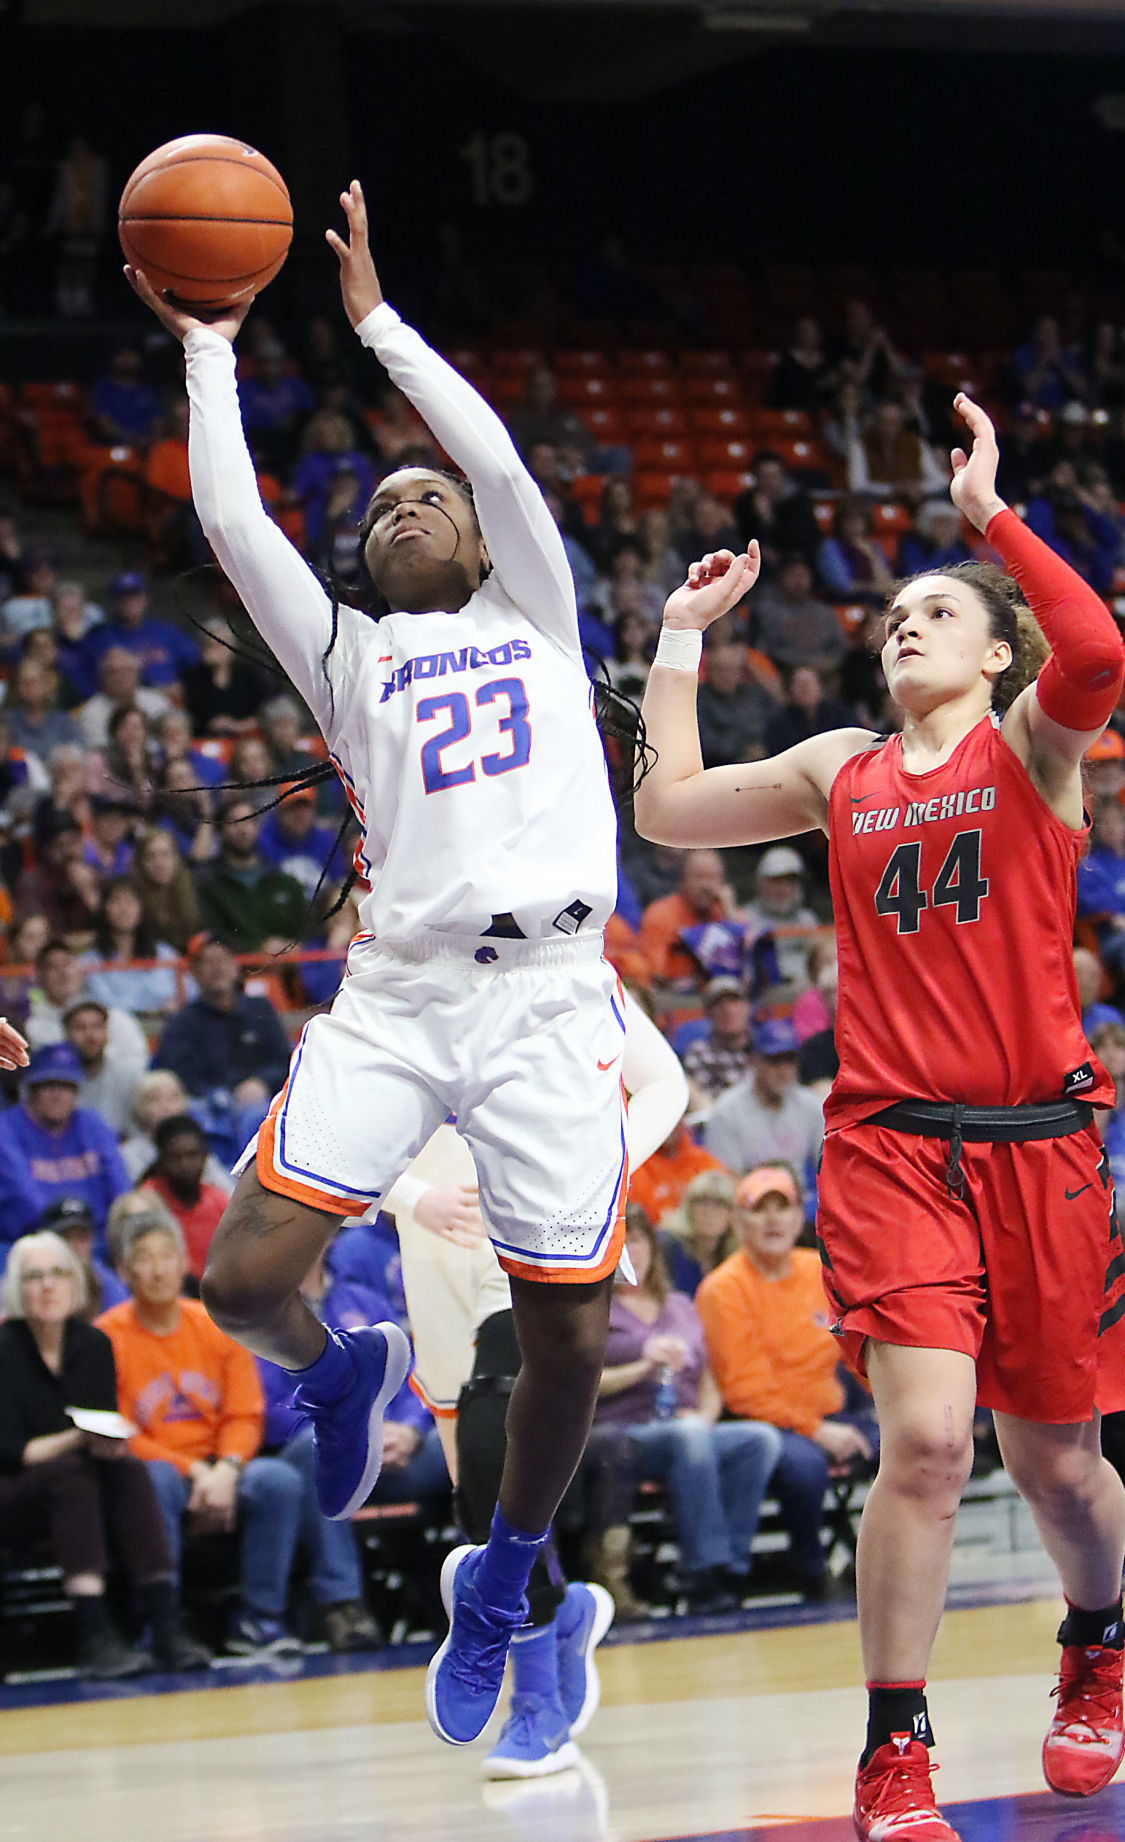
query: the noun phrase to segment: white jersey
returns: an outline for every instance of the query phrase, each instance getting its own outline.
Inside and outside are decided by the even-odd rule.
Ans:
[[[356,863],[370,887],[360,903],[361,929],[388,944],[439,934],[479,935],[499,915],[511,914],[528,940],[601,930],[616,901],[616,823],[580,645],[573,583],[559,531],[502,424],[477,393],[383,303],[357,329],[470,482],[493,572],[462,609],[445,613],[392,613],[379,620],[343,606],[330,656],[332,604],[319,581],[263,509],[242,432],[231,344],[209,329],[191,331],[185,341],[190,412],[189,458],[194,499],[204,532],[261,633],[315,715],[364,832]]]

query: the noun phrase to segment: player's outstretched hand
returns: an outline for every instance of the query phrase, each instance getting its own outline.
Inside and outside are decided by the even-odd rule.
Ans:
[[[326,239],[339,260],[342,299],[347,316],[354,329],[384,299],[369,247],[367,214],[362,188],[354,179],[340,198],[347,222],[349,239],[347,243],[331,228],[326,231]]]
[[[476,1187],[462,1185],[447,1188],[429,1187],[420,1198],[415,1208],[416,1220],[428,1231],[457,1245],[470,1248],[478,1246],[487,1236],[479,1205]]]
[[[168,331],[182,343],[190,331],[205,327],[217,332],[232,344],[253,302],[252,295],[215,318],[207,319],[195,316],[171,303],[168,299],[156,293],[144,272],[126,265],[124,271],[127,281],[137,295],[155,314]]]
[[[28,1043],[20,1033],[4,1018],[0,1018],[0,1068],[11,1070],[28,1065],[29,1058]]]
[[[953,474],[949,493],[954,504],[979,532],[983,533],[988,522],[997,512],[1007,508],[995,489],[999,453],[994,427],[987,413],[963,391],[954,398],[954,408],[970,430],[973,440],[970,454],[959,446],[951,451]]]
[[[705,555],[701,560],[690,565],[686,582],[669,596],[664,608],[663,623],[670,628],[704,630],[737,604],[757,580],[760,567],[760,552],[757,540],[753,540],[745,553],[738,556],[726,549]]]

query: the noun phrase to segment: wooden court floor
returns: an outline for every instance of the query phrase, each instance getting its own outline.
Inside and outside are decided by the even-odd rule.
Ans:
[[[478,1772],[488,1742],[457,1750],[435,1740],[423,1718],[421,1669],[388,1669],[238,1682],[239,1671],[225,1672],[222,1686],[147,1696],[125,1689],[98,1698],[0,1710],[0,1835],[4,1842],[381,1842],[656,1842],[743,1837],[768,1828],[772,1842],[844,1842],[864,1708],[856,1627],[848,1621],[607,1646],[600,1652],[604,1702],[583,1741],[581,1769],[528,1785],[487,1785]],[[931,1708],[938,1740],[940,1799],[968,1842],[1121,1842],[1125,1835],[1125,1783],[1082,1805],[1055,1798],[1041,1784],[1038,1752],[1049,1715],[1057,1599],[948,1612],[932,1673]]]

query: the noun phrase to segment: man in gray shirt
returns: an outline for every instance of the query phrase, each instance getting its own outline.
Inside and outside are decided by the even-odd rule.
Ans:
[[[129,1051],[115,1050],[109,1045],[109,1011],[96,999],[80,998],[65,1010],[63,1021],[66,1038],[78,1054],[83,1076],[79,1097],[80,1104],[97,1112],[120,1138],[130,1130],[132,1100],[143,1070]]]
[[[790,1021],[771,1019],[759,1024],[753,1034],[750,1072],[717,1099],[701,1129],[704,1147],[733,1172],[742,1173],[755,1166],[781,1159],[801,1172],[810,1164],[815,1168],[824,1134],[822,1103],[815,1092],[797,1083],[798,1038]]]

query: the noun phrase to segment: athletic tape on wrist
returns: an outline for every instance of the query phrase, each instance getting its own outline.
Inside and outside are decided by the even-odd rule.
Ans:
[[[673,629],[662,626],[654,660],[655,664],[676,670],[697,673],[701,662],[703,641],[702,631],[694,629]]]

